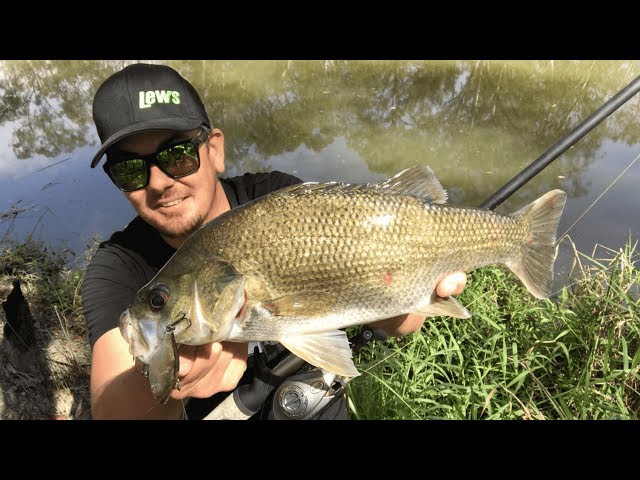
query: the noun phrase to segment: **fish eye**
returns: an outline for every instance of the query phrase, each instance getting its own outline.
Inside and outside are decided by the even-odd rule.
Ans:
[[[166,286],[162,284],[160,284],[153,286],[149,294],[149,305],[153,311],[158,311],[162,309],[167,303],[169,299],[169,290]]]

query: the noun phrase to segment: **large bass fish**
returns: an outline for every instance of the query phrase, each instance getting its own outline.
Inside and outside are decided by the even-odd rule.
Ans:
[[[306,183],[279,190],[223,214],[197,230],[147,285],[140,289],[131,305],[121,316],[120,327],[133,355],[145,362],[154,397],[164,404],[176,384],[178,365],[177,344],[196,345],[214,341],[277,341],[309,363],[342,376],[358,376],[347,337],[342,328],[411,313],[429,316],[470,317],[469,311],[452,297],[442,299],[434,294],[437,283],[446,272],[467,271],[494,263],[507,266],[536,298],[547,298],[551,292],[557,226],[567,198],[562,190],[553,190],[511,215],[502,215],[486,210],[445,205],[447,195],[429,167],[412,167],[385,181],[372,184]]]

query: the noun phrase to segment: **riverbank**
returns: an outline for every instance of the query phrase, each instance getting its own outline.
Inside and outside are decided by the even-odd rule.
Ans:
[[[6,238],[0,246],[0,301],[3,307],[0,313],[2,328],[0,335],[0,419],[90,419],[89,381],[90,367],[90,351],[85,323],[82,315],[79,296],[82,270],[66,268],[68,253],[65,249],[53,250],[34,240],[19,242]]]

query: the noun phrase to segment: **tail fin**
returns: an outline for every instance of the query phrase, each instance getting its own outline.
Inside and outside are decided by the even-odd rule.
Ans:
[[[518,262],[511,262],[506,264],[518,277],[532,294],[537,298],[546,298],[550,296],[553,280],[553,266],[555,259],[555,251],[556,233],[560,218],[566,202],[566,192],[557,189],[547,193],[535,201],[512,214],[513,218],[527,217],[530,227],[529,235],[522,256]]]

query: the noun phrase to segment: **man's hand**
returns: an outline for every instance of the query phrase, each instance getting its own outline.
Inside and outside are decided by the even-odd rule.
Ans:
[[[248,348],[247,343],[229,342],[215,342],[197,346],[180,345],[179,349],[180,365],[178,376],[180,384],[180,390],[174,389],[170,398],[181,399],[189,397],[206,398],[221,391],[229,391],[235,388],[247,368],[247,360]]]
[[[389,336],[401,337],[407,334],[419,331],[422,327],[426,318],[424,316],[415,314],[406,314],[372,323],[371,326],[375,328],[380,328],[386,332]],[[438,284],[436,290],[437,295],[441,297],[446,297],[458,294],[462,292],[466,284],[466,274],[463,272],[455,272],[445,276]]]

